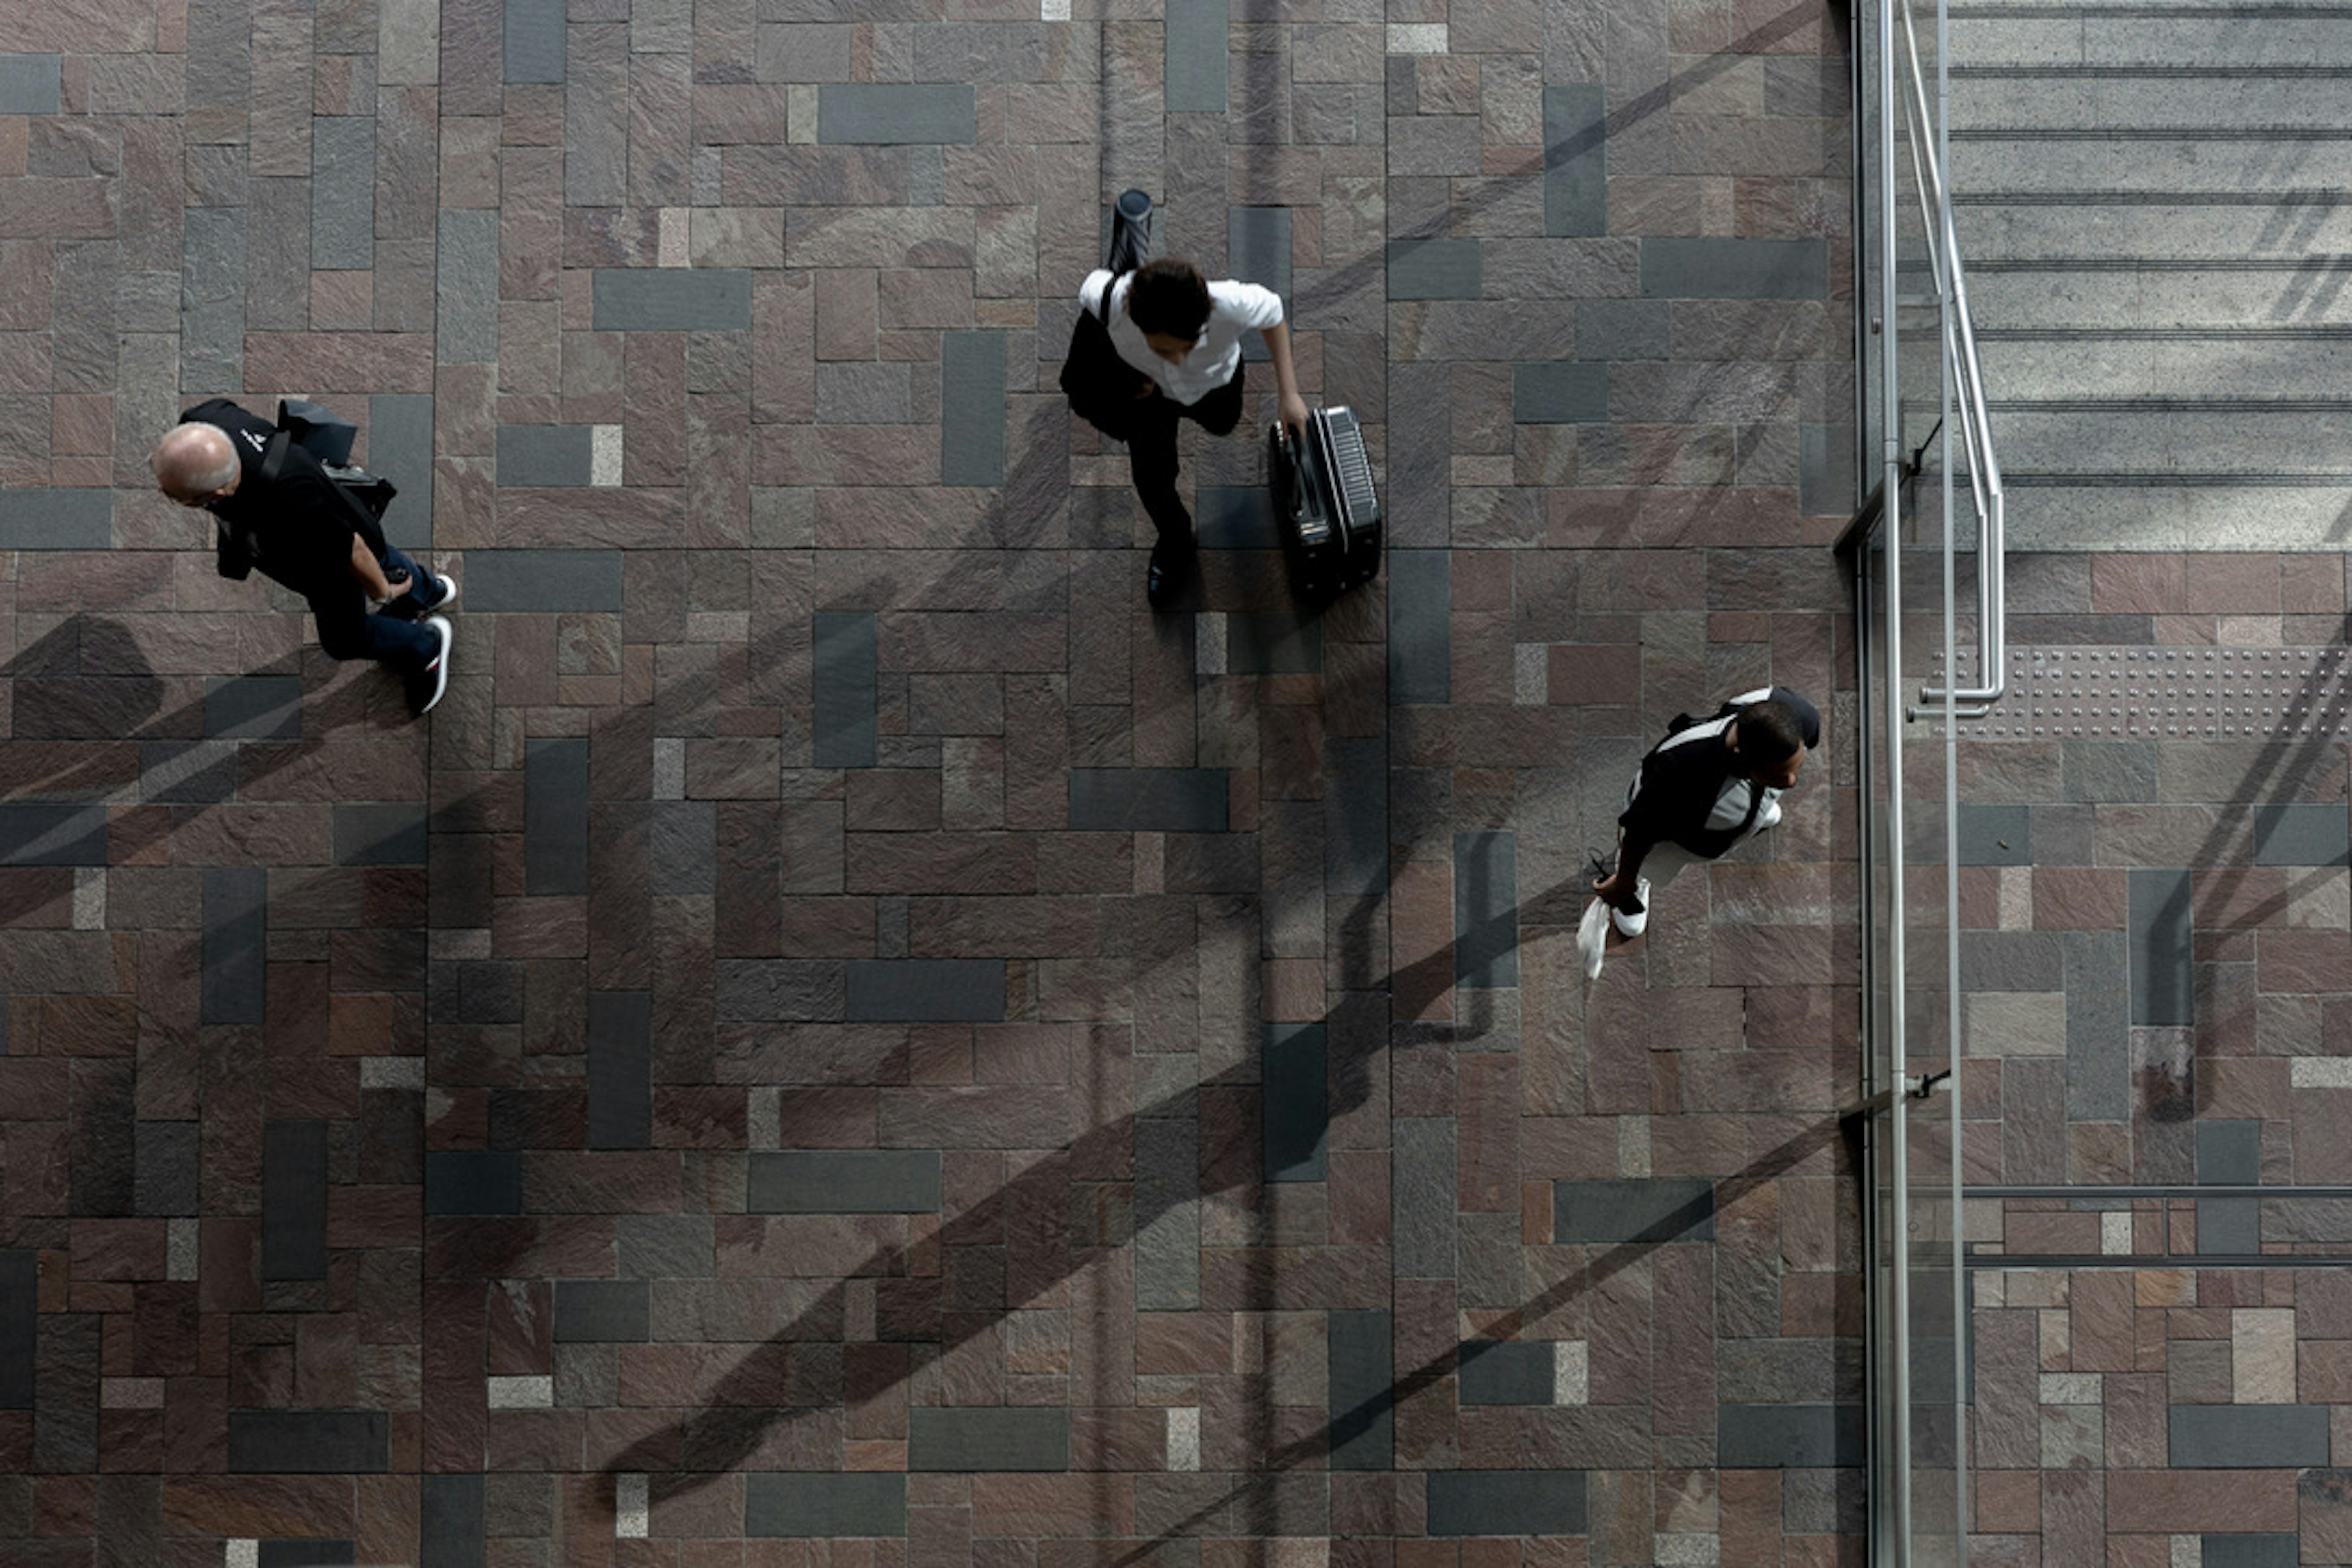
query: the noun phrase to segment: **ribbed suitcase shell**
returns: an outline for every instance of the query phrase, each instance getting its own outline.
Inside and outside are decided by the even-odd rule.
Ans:
[[[1382,515],[1359,422],[1349,408],[1343,405],[1311,412],[1304,442],[1295,450],[1278,422],[1269,431],[1269,482],[1294,595],[1305,602],[1320,605],[1378,576],[1382,549]]]

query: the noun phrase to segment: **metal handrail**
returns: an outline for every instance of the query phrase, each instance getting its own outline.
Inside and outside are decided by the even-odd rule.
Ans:
[[[1942,352],[1959,373],[1958,407],[1962,442],[1969,459],[1970,492],[1979,522],[1978,574],[1978,686],[1955,688],[1924,687],[1919,693],[1921,704],[1969,704],[1947,709],[1954,718],[1982,718],[2005,693],[2005,490],[1989,426],[1988,407],[1953,210],[1941,165],[1930,139],[1935,121],[1930,116],[1910,4],[1903,0],[1901,10],[1910,95],[1905,110],[1912,129],[1908,140],[1923,216],[1929,215],[1927,252],[1940,303]]]

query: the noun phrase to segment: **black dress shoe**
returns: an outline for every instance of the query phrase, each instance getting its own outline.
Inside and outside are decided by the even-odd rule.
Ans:
[[[1152,548],[1147,570],[1147,599],[1154,609],[1168,609],[1192,575],[1196,563],[1196,551],[1190,549],[1179,551],[1160,542]]]

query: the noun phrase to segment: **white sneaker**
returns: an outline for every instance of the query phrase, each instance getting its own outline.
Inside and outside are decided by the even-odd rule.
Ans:
[[[1597,977],[1603,965],[1604,949],[1609,922],[1607,904],[1597,898],[1591,900],[1580,922],[1577,939],[1578,949],[1582,961],[1585,977],[1590,981]]]
[[[1611,908],[1611,920],[1619,934],[1629,940],[1640,937],[1645,931],[1649,912],[1650,883],[1647,878],[1637,879],[1636,892],[1637,909],[1632,913],[1614,908]]]
[[[1778,791],[1767,790],[1766,800],[1759,812],[1753,832],[1759,833],[1774,826],[1781,820],[1781,809]]]

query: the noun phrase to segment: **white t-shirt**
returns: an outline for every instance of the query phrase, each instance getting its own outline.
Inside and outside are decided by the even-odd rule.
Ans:
[[[1121,276],[1113,292],[1108,318],[1108,336],[1123,360],[1155,381],[1163,394],[1179,404],[1192,405],[1231,381],[1240,362],[1240,342],[1246,331],[1266,329],[1285,320],[1281,297],[1262,286],[1228,279],[1208,283],[1211,310],[1199,340],[1181,363],[1171,363],[1154,352],[1125,310],[1131,278]],[[1115,276],[1108,269],[1097,269],[1087,277],[1078,296],[1083,308],[1091,312],[1097,309],[1104,288]]]

